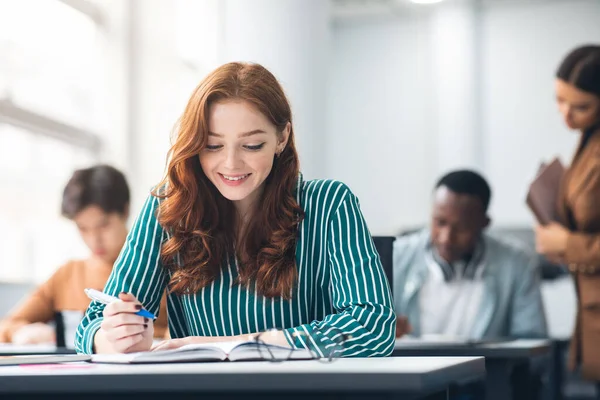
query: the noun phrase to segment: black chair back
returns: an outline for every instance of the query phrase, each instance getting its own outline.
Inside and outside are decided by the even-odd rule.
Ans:
[[[390,287],[393,291],[393,245],[396,237],[392,236],[373,236],[374,245],[379,254],[384,271],[390,285]]]
[[[55,329],[56,337],[56,346],[59,348],[66,348],[66,339],[64,322],[63,315],[60,311],[56,311],[54,314]]]

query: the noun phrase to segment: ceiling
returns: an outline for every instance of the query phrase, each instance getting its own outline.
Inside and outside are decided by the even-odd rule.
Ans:
[[[519,5],[537,3],[562,2],[571,0],[446,0],[437,4],[415,4],[408,0],[332,0],[333,4],[333,15],[335,20],[360,19],[367,17],[395,16],[410,15],[417,13],[428,12],[442,5],[457,4],[479,4],[484,6],[491,5]]]

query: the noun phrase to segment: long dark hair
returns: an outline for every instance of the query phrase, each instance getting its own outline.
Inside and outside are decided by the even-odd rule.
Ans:
[[[583,91],[588,92],[600,97],[600,45],[586,45],[574,49],[567,55],[561,63],[556,73],[556,77],[564,81],[573,85],[577,88]]]

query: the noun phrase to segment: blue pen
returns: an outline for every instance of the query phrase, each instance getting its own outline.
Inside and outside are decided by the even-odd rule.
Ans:
[[[104,293],[94,289],[87,288],[83,290],[87,296],[91,299],[99,302],[103,304],[108,304],[119,300],[118,298]],[[152,319],[156,318],[152,313],[144,309],[143,309],[135,313],[137,315]]]

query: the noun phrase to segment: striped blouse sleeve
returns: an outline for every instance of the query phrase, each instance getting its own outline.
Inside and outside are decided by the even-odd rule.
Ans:
[[[326,358],[334,348],[336,356],[353,357],[387,356],[393,352],[395,337],[395,316],[389,285],[385,277],[382,265],[360,209],[357,197],[346,188],[346,193],[339,207],[328,222],[328,238],[327,248],[331,274],[331,299],[336,313],[326,316],[323,320],[285,330],[284,334],[291,345],[298,348],[309,348]]]
[[[129,234],[103,291],[110,295],[117,296],[121,292],[129,292],[136,296],[146,309],[156,315],[158,314],[162,295],[167,284],[167,273],[162,266],[160,259],[160,252],[162,243],[165,238],[165,234],[156,217],[159,201],[156,197],[149,195]],[[94,337],[102,322],[104,305],[92,300],[78,328],[75,340],[76,349],[78,353],[92,354],[93,350]]]

